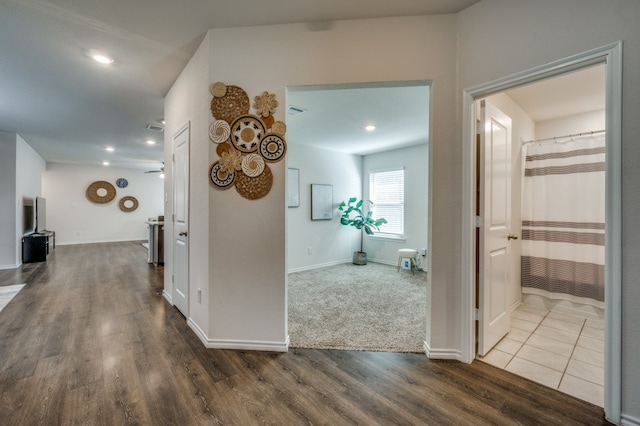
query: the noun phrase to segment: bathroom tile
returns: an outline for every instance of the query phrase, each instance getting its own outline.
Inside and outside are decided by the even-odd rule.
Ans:
[[[604,387],[573,376],[565,373],[558,389],[563,392],[596,405],[603,407],[604,401]]]
[[[537,323],[519,319],[520,318],[511,318],[511,327],[531,332],[539,325]]]
[[[512,339],[508,337],[504,337],[494,348],[512,355],[516,353],[520,348],[522,346],[522,342],[517,341]]]
[[[506,353],[494,348],[484,357],[480,358],[480,360],[487,363],[497,367],[503,369],[513,357],[513,355]]]
[[[599,352],[604,353],[604,341],[596,339],[583,335],[578,338],[577,346],[592,350]]]
[[[594,328],[585,326],[582,331],[581,335],[584,336],[600,340],[604,340],[604,330],[602,329]]]
[[[545,317],[545,316],[529,312],[518,310],[517,310],[512,313],[511,317],[520,319],[532,322],[539,324]]]
[[[594,351],[589,349],[576,346],[571,357],[573,359],[587,363],[593,365],[600,367],[604,367],[604,355],[602,352]]]
[[[518,307],[517,310],[528,312],[542,316],[546,316],[549,312],[550,311],[534,307],[528,306],[523,304]]]
[[[544,350],[568,357],[571,356],[574,346],[575,345],[571,344],[546,337],[534,334],[527,340],[526,343]]]
[[[567,356],[557,354],[538,348],[534,346],[525,344],[521,348],[515,356],[553,369],[563,373],[569,361],[569,357]]]
[[[556,319],[574,324],[581,325],[585,324],[586,317],[582,316],[574,315],[562,312],[555,311],[551,311],[548,316],[548,318]]]
[[[548,327],[555,328],[577,334],[581,332],[582,324],[576,324],[558,319],[547,317],[542,321],[541,325],[548,326]]]
[[[524,342],[528,339],[531,334],[531,332],[512,327],[509,332],[507,336],[508,337],[519,342]]]
[[[506,370],[541,384],[557,389],[561,379],[562,373],[552,369],[529,361],[515,356],[507,366]]]
[[[542,336],[563,342],[573,344],[577,342],[579,335],[576,333],[572,333],[555,328],[548,327],[543,325],[541,325],[535,330],[534,335],[538,335]]]
[[[587,327],[599,329],[604,330],[605,325],[604,320],[594,319],[590,318],[586,320],[586,322],[585,326]]]
[[[604,386],[604,368],[573,359],[571,359],[568,365],[565,373],[599,385]]]

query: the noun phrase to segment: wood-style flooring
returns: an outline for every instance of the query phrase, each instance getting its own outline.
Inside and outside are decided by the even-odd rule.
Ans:
[[[456,362],[431,361],[421,354],[318,350],[291,350],[287,353],[272,353],[206,349],[186,324],[185,318],[162,298],[163,269],[146,263],[146,251],[138,242],[58,246],[46,263],[27,264],[18,269],[0,271],[0,285],[28,283],[0,314],[0,424],[5,425],[292,425],[501,425],[505,424],[578,425],[606,424],[600,408],[480,362],[468,365]]]

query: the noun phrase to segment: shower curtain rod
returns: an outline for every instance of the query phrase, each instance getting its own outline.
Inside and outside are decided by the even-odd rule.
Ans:
[[[559,139],[571,138],[574,137],[589,136],[607,132],[605,131],[607,130],[595,130],[597,131],[583,132],[584,133],[571,134],[563,136],[558,136],[540,139],[535,140],[523,141],[522,140],[522,145],[530,143],[532,143],[550,141],[555,141]]]

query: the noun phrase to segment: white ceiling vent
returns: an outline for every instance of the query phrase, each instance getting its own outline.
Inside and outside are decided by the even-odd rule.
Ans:
[[[162,132],[164,131],[164,127],[160,125],[154,124],[147,124],[146,128],[149,130],[158,132]]]
[[[295,116],[303,113],[307,110],[306,109],[299,107],[291,105],[290,105],[287,110],[289,116]]]

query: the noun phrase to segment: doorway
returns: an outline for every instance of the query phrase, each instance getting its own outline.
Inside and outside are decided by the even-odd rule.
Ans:
[[[463,129],[465,144],[463,168],[464,172],[463,257],[463,286],[462,290],[463,304],[469,308],[463,310],[463,324],[462,361],[472,362],[476,355],[475,344],[475,225],[476,221],[474,205],[475,195],[474,179],[475,161],[475,102],[485,97],[528,84],[600,64],[604,65],[606,72],[606,178],[606,188],[605,273],[606,289],[605,340],[604,344],[605,356],[604,405],[606,418],[616,423],[620,417],[620,393],[621,373],[620,364],[621,342],[621,319],[619,310],[613,308],[620,305],[621,291],[620,262],[621,239],[620,226],[621,198],[620,172],[621,150],[621,43],[616,43],[548,64],[525,72],[469,89],[464,91],[463,119],[466,124]]]
[[[512,207],[505,216],[511,219],[506,232],[495,226],[483,226],[479,229],[498,232],[498,246],[510,252],[510,280],[500,298],[491,296],[491,310],[496,311],[496,301],[505,301],[500,307],[512,323],[499,333],[494,333],[499,317],[492,324],[488,331],[496,337],[488,346],[485,339],[478,342],[478,357],[485,362],[603,407],[604,385],[604,295],[605,119],[604,65],[600,64],[490,96],[480,101],[488,107],[497,108],[512,119],[512,162],[511,185]],[[488,298],[480,294],[479,305],[486,307]],[[484,244],[479,259],[486,259]],[[490,309],[480,309],[486,317]],[[491,193],[485,185],[484,195]],[[496,256],[490,256],[493,265]],[[484,284],[485,291],[492,287]]]
[[[305,325],[314,318],[317,325],[323,324],[323,335],[328,337],[327,330],[334,322],[343,333],[357,326],[346,323],[346,316],[352,319],[376,317],[376,322],[359,323],[377,341],[384,333],[375,333],[375,329],[388,329],[389,350],[422,352],[426,335],[426,271],[414,276],[406,270],[397,271],[398,250],[404,248],[426,248],[428,240],[428,161],[430,126],[430,80],[287,87],[288,165],[299,184],[298,202],[287,207],[287,267],[289,274],[288,293],[290,346],[294,347],[302,340],[300,330],[313,330]],[[362,240],[369,264],[360,266],[352,265],[353,252],[361,250],[360,230],[341,225],[338,204],[351,198],[368,200],[370,173],[400,169],[403,174],[404,199],[412,200],[410,207],[404,211],[403,235],[365,236]],[[321,273],[340,277],[330,281],[333,286],[350,274],[338,268],[357,269],[358,278],[344,289],[330,291],[327,296],[317,296],[319,301],[302,310],[299,295],[309,297],[321,287],[316,285],[308,291],[299,291],[300,280],[322,282]],[[332,188],[333,215],[325,220],[314,220],[311,216],[310,184],[322,184]],[[380,307],[381,303],[392,301],[396,296],[418,303],[414,312],[425,312],[410,319],[420,318],[416,327],[404,327],[398,319],[410,317],[411,309],[407,303],[397,303],[392,307]],[[378,281],[388,276],[388,280],[381,284],[381,291],[367,295],[374,285],[366,286],[356,299],[344,297],[337,299],[332,295],[350,293],[362,283]],[[335,332],[336,342],[323,338],[327,348],[349,346],[336,343],[340,334]],[[382,324],[378,323],[391,312],[405,312]],[[383,296],[383,291],[393,291],[406,287],[407,293]],[[421,265],[427,265],[427,249],[418,255]],[[405,335],[410,345],[398,345]],[[338,306],[349,302],[351,306],[339,310]],[[360,276],[366,272],[372,272],[368,279]],[[331,308],[340,314],[328,315]],[[316,321],[327,314],[328,320]],[[415,297],[407,295],[413,291],[418,292]],[[365,334],[358,332],[359,340]],[[406,333],[408,328],[417,332]],[[374,339],[367,339],[369,345]]]

